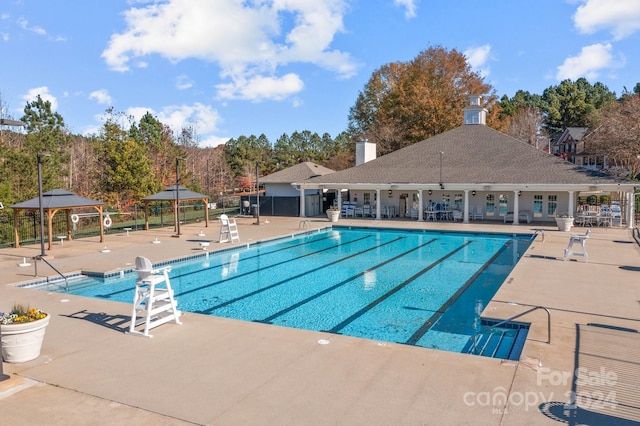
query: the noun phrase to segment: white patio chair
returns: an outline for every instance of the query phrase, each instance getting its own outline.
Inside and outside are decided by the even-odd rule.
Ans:
[[[483,214],[483,210],[481,205],[476,205],[473,210],[472,217],[473,220],[479,219],[482,220],[484,219]]]

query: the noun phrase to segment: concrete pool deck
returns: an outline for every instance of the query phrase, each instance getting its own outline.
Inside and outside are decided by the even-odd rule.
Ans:
[[[544,228],[544,242],[539,235],[483,313],[483,317],[504,319],[535,306],[545,306],[551,313],[551,344],[547,344],[547,315],[539,309],[519,319],[532,325],[519,363],[501,360],[188,313],[183,314],[181,326],[170,323],[152,330],[153,339],[126,336],[132,305],[14,287],[16,283],[34,280],[34,268],[17,266],[40,252],[39,245],[0,250],[0,311],[10,309],[14,302],[34,305],[52,314],[40,357],[32,362],[2,365],[10,379],[0,382],[0,411],[3,423],[79,424],[228,425],[413,425],[430,424],[537,425],[565,423],[578,424],[635,424],[640,421],[640,333],[626,330],[640,330],[640,251],[628,228],[593,228],[587,244],[590,262],[561,260],[570,235],[551,226],[525,225],[516,226],[485,222],[466,224],[354,219],[341,219],[338,225],[529,233]],[[154,262],[203,252],[199,240],[211,240],[209,251],[299,232],[300,218],[262,217],[259,227],[253,218],[238,218],[241,243],[217,243],[219,226],[214,220],[207,229],[202,224],[182,225],[182,238],[172,238],[172,228],[107,235],[104,244],[94,237],[57,244],[46,258],[64,274],[82,270],[109,271],[131,268],[136,255],[145,255]],[[310,229],[331,225],[325,218],[309,218]],[[39,262],[39,276],[56,275],[49,267]],[[576,409],[571,409],[572,394],[577,397]]]

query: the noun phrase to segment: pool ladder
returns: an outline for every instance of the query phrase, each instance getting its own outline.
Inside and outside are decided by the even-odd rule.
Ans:
[[[549,309],[545,307],[541,306],[535,306],[535,307],[502,321],[492,325],[476,333],[471,337],[473,340],[473,344],[470,350],[470,353],[474,353],[477,347],[478,341],[479,341],[478,336],[487,332],[497,327],[501,326],[514,320],[527,314],[540,309],[545,310],[547,314],[547,331],[548,335],[547,344],[551,344],[551,315]]]
[[[310,221],[308,220],[302,220],[299,222],[299,226],[298,230],[309,230],[310,228]]]

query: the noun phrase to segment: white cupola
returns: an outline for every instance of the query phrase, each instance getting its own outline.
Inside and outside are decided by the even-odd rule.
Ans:
[[[476,124],[486,125],[486,115],[488,110],[481,105],[481,101],[482,97],[479,95],[470,95],[469,98],[470,105],[464,108],[463,107],[464,117],[464,124],[467,125],[478,125]]]

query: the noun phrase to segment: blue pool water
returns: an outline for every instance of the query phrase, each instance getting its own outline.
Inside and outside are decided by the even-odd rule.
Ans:
[[[195,259],[173,263],[170,278],[180,310],[186,311],[385,341],[460,352],[468,345],[469,337],[481,330],[479,315],[530,244],[531,235],[469,233],[334,227],[326,230],[201,256]],[[137,274],[131,272],[116,278],[89,278],[73,283],[68,290],[73,294],[132,303]]]

